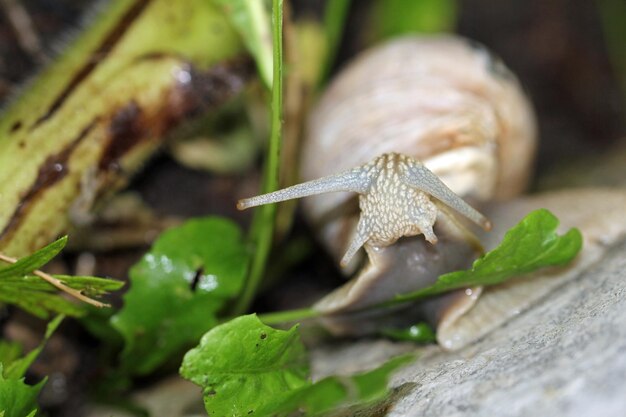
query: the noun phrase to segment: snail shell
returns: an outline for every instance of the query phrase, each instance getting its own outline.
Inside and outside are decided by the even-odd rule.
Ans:
[[[533,112],[514,75],[497,59],[480,46],[455,36],[403,37],[365,52],[340,73],[324,94],[310,118],[303,150],[301,177],[307,181],[344,171],[363,164],[382,154],[396,152],[415,158],[440,177],[451,190],[476,204],[510,198],[522,192],[528,182],[536,145],[536,125]],[[474,250],[459,238],[459,232],[440,213],[437,234],[440,242],[434,246],[425,242],[422,236],[406,238],[370,254],[370,262],[349,282],[317,303],[316,308],[331,316],[325,324],[337,333],[361,333],[368,326],[347,326],[341,315],[390,299],[395,294],[419,289],[434,282],[440,274],[469,266]],[[334,193],[310,197],[304,201],[305,214],[316,227],[322,242],[337,260],[341,258],[355,230],[358,213],[350,211],[352,195],[345,193]],[[435,300],[429,314],[437,324],[454,321],[473,306],[480,291],[477,287],[469,296],[452,295]],[[359,263],[354,259],[346,273],[354,272]]]
[[[400,38],[365,52],[340,73],[324,94],[309,120],[307,137],[303,149],[301,176],[306,181],[343,171],[365,163],[384,153],[398,152],[420,160],[457,194],[474,202],[510,198],[520,193],[528,182],[536,144],[536,123],[531,107],[514,76],[501,62],[482,47],[465,39],[453,36]],[[331,195],[315,196],[304,201],[306,216],[317,226],[322,241],[338,260],[343,254],[356,221],[356,216],[345,216],[338,208],[347,206],[352,195],[345,193],[336,193]]]

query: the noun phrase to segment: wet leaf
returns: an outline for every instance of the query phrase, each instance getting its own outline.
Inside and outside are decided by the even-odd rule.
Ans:
[[[145,374],[153,370],[169,358],[196,342],[208,330],[217,324],[216,316],[229,300],[240,292],[247,268],[249,255],[238,226],[229,220],[214,217],[190,220],[179,227],[165,231],[149,251],[130,271],[130,288],[124,297],[124,305],[120,312],[111,318],[111,324],[123,335],[125,346],[122,355],[122,366],[129,372],[135,374]]]

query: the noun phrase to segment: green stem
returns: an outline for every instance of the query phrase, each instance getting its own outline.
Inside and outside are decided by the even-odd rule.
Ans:
[[[327,2],[324,18],[324,25],[327,42],[327,50],[322,77],[320,79],[321,83],[325,82],[330,74],[338,49],[342,36],[345,22],[350,6],[350,0],[335,0]]]
[[[273,44],[274,48],[273,61],[271,134],[266,163],[262,193],[268,193],[278,189],[278,177],[282,132],[283,96],[282,92],[283,46],[282,34],[283,22],[283,0],[273,0],[272,20],[273,24]],[[245,288],[233,310],[236,315],[242,314],[248,310],[263,277],[272,242],[276,211],[276,204],[262,206],[256,209],[251,230],[250,240],[256,247],[256,251],[252,261]]]
[[[286,323],[298,321],[307,319],[316,318],[322,316],[322,312],[309,308],[302,308],[304,309],[289,310],[269,313],[258,315],[258,317],[264,324],[270,325]]]

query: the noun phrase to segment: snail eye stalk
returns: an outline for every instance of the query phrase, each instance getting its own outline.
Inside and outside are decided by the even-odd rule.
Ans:
[[[409,186],[424,192],[435,198],[457,212],[486,230],[491,230],[491,224],[489,220],[468,204],[461,198],[446,186],[433,172],[428,169],[421,163],[411,158],[407,158],[405,171],[402,179]]]
[[[252,207],[295,199],[309,196],[332,192],[355,192],[361,194],[367,193],[370,184],[370,180],[362,168],[356,168],[340,174],[325,177],[299,184],[277,191],[245,199],[239,200],[236,207],[240,210],[244,210]]]

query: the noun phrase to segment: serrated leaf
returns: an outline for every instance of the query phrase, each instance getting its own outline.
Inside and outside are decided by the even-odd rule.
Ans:
[[[37,411],[37,405],[36,400],[39,392],[45,383],[46,379],[34,386],[30,386],[24,383],[24,376],[27,370],[32,364],[38,356],[48,340],[64,318],[63,316],[58,316],[48,324],[46,332],[40,345],[27,354],[24,358],[14,359],[9,363],[3,361],[0,365],[0,416],[6,416],[25,417],[34,416]]]
[[[230,416],[261,415],[254,411],[286,399],[291,391],[308,384],[308,359],[296,326],[286,331],[274,329],[265,325],[254,314],[236,318],[211,330],[203,336],[198,347],[191,350],[185,355],[180,371],[183,377],[201,386],[203,390],[205,406],[208,413],[213,417]]]
[[[0,302],[14,305],[42,319],[49,319],[51,312],[79,318],[84,312],[83,306],[71,301],[56,293],[41,291],[32,291],[22,286],[8,286],[0,285]]]
[[[24,383],[24,376],[27,370],[36,359],[43,349],[46,343],[62,321],[65,316],[59,316],[47,324],[47,329],[43,339],[39,345],[25,356],[18,359],[14,358],[10,363],[5,362],[5,357],[0,365],[0,416],[16,416],[14,417],[34,416],[37,411],[37,406],[36,399],[41,389],[45,383],[45,379],[35,386],[30,386]]]
[[[39,269],[59,254],[67,244],[67,235],[61,238],[28,256],[20,259],[14,264],[10,264],[6,266],[0,265],[0,281],[11,277],[28,275],[37,269]]]
[[[508,279],[532,272],[544,267],[565,265],[574,259],[582,247],[582,236],[579,230],[574,228],[559,236],[555,232],[559,223],[558,219],[549,211],[545,209],[539,209],[530,213],[515,226],[507,232],[499,246],[475,261],[471,269],[463,271],[456,271],[442,275],[435,284],[426,288],[407,294],[397,296],[394,301],[406,301],[438,294],[455,289],[476,286],[498,284]]]
[[[63,237],[28,256],[20,259],[16,263],[3,266],[0,270],[0,302],[14,305],[42,319],[48,319],[51,313],[64,314],[70,316],[77,317],[85,314],[85,305],[70,301],[60,294],[57,288],[37,276],[32,275],[33,271],[41,268],[56,256],[67,245],[67,237]],[[81,276],[52,275],[56,278],[61,280],[69,287],[80,290],[87,296],[101,296],[111,291],[117,290],[123,286],[124,282],[111,279]]]
[[[66,285],[71,288],[81,290],[85,295],[92,296],[101,296],[120,289],[126,284],[122,281],[113,279],[89,276],[66,275],[56,274],[51,275],[60,280]],[[27,283],[29,288],[33,290],[55,290],[56,287],[36,276],[32,275],[28,275],[21,278],[14,277],[4,280],[3,283]]]
[[[151,250],[130,271],[130,288],[124,297],[124,305],[120,312],[111,318],[111,324],[123,335],[125,346],[122,355],[122,365],[129,373],[144,374],[154,370],[169,358],[196,342],[208,330],[217,324],[216,314],[229,300],[240,292],[247,269],[249,255],[238,226],[229,220],[216,217],[190,220],[181,226],[167,231],[156,241]]]
[[[48,319],[51,312],[76,317],[83,316],[86,306],[68,299],[61,295],[57,289],[49,283],[36,276],[29,275],[27,276],[14,276],[0,280],[0,301],[15,305],[32,314],[43,319]],[[123,281],[103,278],[79,276],[52,275],[56,278],[61,280],[69,287],[81,290],[85,294],[89,296],[101,296],[111,291],[118,290],[124,285]]]
[[[46,380],[46,378],[36,385],[30,386],[25,383],[23,378],[17,379],[3,377],[3,367],[0,363],[0,413],[5,417],[21,417],[33,415],[37,410],[37,397]]]
[[[272,47],[271,24],[268,11],[264,1],[260,0],[253,1],[245,0],[214,0],[222,9],[243,40],[248,50],[255,60],[262,79],[268,88],[272,86],[272,72],[273,68],[272,55]]]

